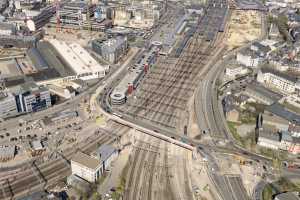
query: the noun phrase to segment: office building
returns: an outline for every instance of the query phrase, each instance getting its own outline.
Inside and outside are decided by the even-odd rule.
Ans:
[[[45,109],[51,106],[51,99],[50,92],[46,87],[37,85],[33,82],[28,82],[11,88],[10,89],[10,90],[13,94],[15,97],[18,112],[20,113],[24,113],[35,112],[40,110]]]
[[[94,40],[92,43],[92,47],[94,51],[100,55],[106,60],[111,63],[117,63],[128,50],[128,44],[127,39],[128,38],[119,36],[120,37],[113,38],[105,41],[101,40]]]

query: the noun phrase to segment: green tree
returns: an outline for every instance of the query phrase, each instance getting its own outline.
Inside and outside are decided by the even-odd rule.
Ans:
[[[101,196],[98,192],[94,192],[92,195],[92,199],[95,200],[101,200]]]

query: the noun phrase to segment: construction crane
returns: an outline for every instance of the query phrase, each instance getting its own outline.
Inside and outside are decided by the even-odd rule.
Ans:
[[[55,0],[56,14],[56,32],[60,32],[61,31],[60,16],[60,4],[59,0]]]
[[[87,10],[86,16],[87,24],[88,28],[87,26],[89,33],[90,37],[91,37],[92,27],[90,16],[90,7],[92,7],[92,0],[86,0],[88,1]]]

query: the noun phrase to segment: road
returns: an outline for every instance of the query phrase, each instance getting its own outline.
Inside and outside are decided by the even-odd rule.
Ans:
[[[226,120],[223,113],[223,109],[220,102],[217,97],[216,88],[216,82],[218,78],[220,73],[224,70],[224,62],[231,58],[239,51],[250,46],[252,42],[251,43],[246,45],[231,52],[220,58],[218,62],[211,68],[208,74],[206,74],[204,79],[200,83],[197,91],[195,95],[195,105],[197,120],[199,126],[202,131],[204,131],[212,136],[214,140],[219,141],[223,141],[227,144],[224,150],[229,153],[239,154],[250,159],[262,161],[268,165],[272,165],[271,160],[272,159],[250,152],[239,145],[235,143],[235,140],[230,133]],[[220,188],[220,195],[224,197],[222,198],[227,200],[235,199],[232,197],[228,196],[228,191],[224,189],[222,185],[227,183],[225,182],[227,181],[219,180],[224,178],[222,178],[215,176],[215,183],[217,184],[217,188]],[[253,194],[253,198],[257,199],[261,199],[261,193],[263,188],[266,183],[264,180],[257,185]],[[282,175],[288,177],[299,177],[299,170],[295,169],[293,170],[287,169],[283,169]],[[265,16],[262,16],[262,32],[261,37],[253,42],[263,40],[267,35],[267,29],[265,20],[266,20]],[[238,189],[239,185],[236,184],[232,187],[237,187],[235,190],[243,192],[244,190]],[[242,199],[243,194],[241,193],[237,199]],[[221,149],[215,149],[215,151],[219,151]]]

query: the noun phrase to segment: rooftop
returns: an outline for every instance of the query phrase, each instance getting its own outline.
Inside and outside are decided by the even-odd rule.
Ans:
[[[3,30],[14,30],[15,28],[14,24],[4,22],[0,22],[0,29]]]
[[[280,141],[281,137],[280,133],[276,132],[275,130],[264,127],[263,129],[259,131],[259,138],[264,138],[275,141]]]
[[[282,140],[290,142],[294,141],[293,140],[293,139],[290,132],[288,131],[281,131]]]
[[[294,193],[290,192],[285,192],[287,193],[283,193],[276,195],[275,200],[300,200],[300,198],[295,195]]]
[[[13,157],[15,155],[15,151],[16,147],[15,145],[12,145],[8,146],[0,146],[0,158]]]
[[[72,68],[75,72],[77,74],[93,73],[101,71],[101,70],[104,71],[104,68],[84,49],[78,44],[74,43],[69,44],[63,41],[53,40],[49,41],[63,57],[66,61]]]
[[[34,141],[33,141],[29,144],[31,144],[31,148],[36,151],[44,149],[44,148],[40,140],[36,140]]]
[[[122,45],[127,41],[127,38],[126,37],[122,37],[120,36],[118,37],[104,41],[102,40],[95,40],[92,42],[96,43],[101,44],[102,51],[104,51],[110,53],[115,52],[116,49]]]
[[[253,83],[249,84],[248,83],[246,90],[248,91],[252,91],[258,93],[260,95],[264,96],[264,97],[269,99],[273,101],[277,101],[281,99],[283,96],[268,89],[259,84]]]
[[[269,52],[271,49],[269,46],[266,46],[262,44],[259,42],[255,42],[251,45],[253,46],[259,49],[257,50],[260,51],[261,51],[265,53]]]
[[[91,157],[86,154],[85,154],[81,152],[77,152],[72,158],[72,161],[77,163],[83,166],[85,166],[91,169],[97,169],[100,165],[100,161],[97,159]]]
[[[111,155],[117,151],[117,149],[110,145],[109,145],[103,144],[105,145],[99,146],[101,147],[97,149],[95,153],[98,158],[100,158],[101,163],[106,161]]]
[[[281,77],[292,82],[296,83],[298,79],[299,78],[286,74],[281,72],[270,68],[271,67],[263,67],[265,68],[261,68],[261,72],[264,73],[270,73],[275,75],[279,77]]]
[[[20,94],[22,94],[28,92],[32,93],[37,92],[47,91],[48,89],[43,86],[38,86],[36,83],[32,82],[25,82],[25,83],[9,88],[9,91],[15,94],[15,95]]]
[[[266,107],[266,110],[278,116],[291,122],[299,125],[300,123],[300,116],[288,110],[287,110],[281,105],[277,103],[271,105]]]

